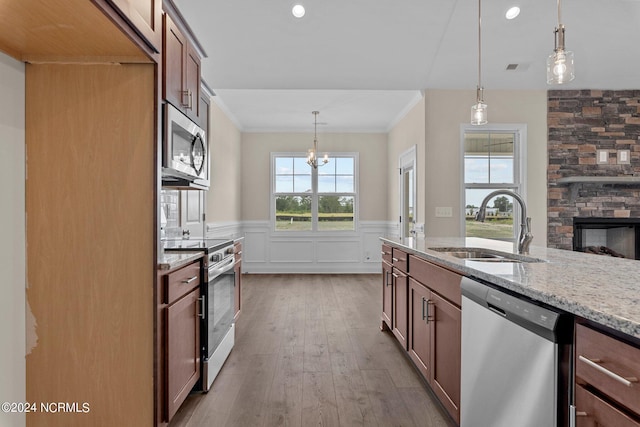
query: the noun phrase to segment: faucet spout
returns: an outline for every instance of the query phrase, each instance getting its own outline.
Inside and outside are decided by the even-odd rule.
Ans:
[[[521,228],[518,240],[518,252],[521,254],[528,254],[530,244],[533,238],[531,231],[531,218],[527,216],[527,210],[525,201],[520,195],[510,190],[504,190],[500,189],[492,192],[485,197],[475,217],[477,221],[485,222],[486,214],[486,210],[488,202],[497,195],[507,195],[512,197],[519,203],[521,210]]]

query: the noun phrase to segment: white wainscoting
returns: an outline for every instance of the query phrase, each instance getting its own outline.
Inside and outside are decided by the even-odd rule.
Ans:
[[[392,222],[380,221],[359,221],[358,231],[351,233],[272,233],[270,221],[247,221],[235,223],[207,223],[207,238],[233,238],[244,237],[243,246],[243,271],[249,273],[376,273],[380,272],[381,254],[381,246],[380,237],[393,236],[395,227]]]

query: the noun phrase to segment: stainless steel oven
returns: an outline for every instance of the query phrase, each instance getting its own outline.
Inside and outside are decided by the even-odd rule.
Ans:
[[[233,241],[217,239],[193,240],[168,240],[164,242],[164,250],[168,252],[175,251],[202,251],[205,255],[203,266],[204,272],[204,279],[201,290],[200,303],[202,304],[201,313],[201,381],[194,389],[202,391],[208,391],[231,351],[234,345],[235,337],[234,311],[235,275],[234,266],[235,262]]]
[[[235,281],[233,243],[231,245],[223,248],[208,257],[208,266],[205,262],[206,274],[206,287],[202,292],[204,307],[203,313],[206,313],[204,321],[206,327],[202,328],[203,367],[202,374],[202,385],[203,391],[208,391],[231,351],[234,344],[235,329],[234,320],[234,303]]]
[[[209,173],[210,161],[205,131],[179,110],[167,103],[164,107],[163,152],[162,177],[163,186],[171,187],[209,189]]]

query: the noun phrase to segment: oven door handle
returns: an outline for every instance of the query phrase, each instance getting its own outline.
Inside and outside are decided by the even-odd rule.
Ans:
[[[229,257],[228,261],[224,261],[224,264],[221,265],[217,264],[209,268],[208,273],[208,279],[209,281],[230,270],[233,268],[235,262],[234,257]]]

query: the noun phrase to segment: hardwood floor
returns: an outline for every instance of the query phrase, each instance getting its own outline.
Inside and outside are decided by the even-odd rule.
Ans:
[[[191,394],[171,422],[170,427],[223,426],[238,427],[261,426],[404,426],[449,427],[453,425],[437,405],[391,333],[380,331],[381,299],[381,279],[379,275],[244,275],[243,280],[243,309],[236,326],[236,344],[208,394]]]

